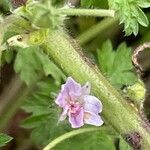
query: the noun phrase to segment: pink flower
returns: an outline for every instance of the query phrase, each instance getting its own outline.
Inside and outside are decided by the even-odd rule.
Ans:
[[[68,116],[69,120],[69,121],[71,124],[72,128],[78,128],[84,125],[85,124],[89,124],[97,126],[100,126],[104,123],[99,115],[99,114],[102,110],[102,104],[99,99],[91,95],[89,95],[90,93],[90,84],[88,83],[86,83],[82,88],[80,84],[76,82],[70,77],[68,77],[66,83],[62,85],[61,90],[61,91],[58,95],[55,101],[57,105],[63,109],[63,111],[61,115],[59,120],[62,121]]]

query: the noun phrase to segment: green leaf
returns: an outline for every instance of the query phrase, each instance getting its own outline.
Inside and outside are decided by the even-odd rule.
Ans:
[[[7,64],[11,63],[12,59],[13,60],[14,55],[12,50],[5,49],[7,50],[0,50],[0,66],[2,66],[6,63],[9,63]]]
[[[42,65],[41,64],[36,56],[36,50],[38,51],[40,50],[36,47],[29,47],[31,48],[19,49],[15,60],[14,68],[17,73],[20,73],[21,79],[26,82],[27,85],[29,85],[33,83],[38,79],[38,75],[42,69]]]
[[[131,7],[132,12],[133,11],[133,15],[134,17],[138,16],[137,20],[139,24],[140,24],[145,27],[147,27],[149,23],[147,18],[143,11],[138,7],[137,8],[133,7],[133,9]]]
[[[1,133],[0,134],[0,147],[3,147],[4,146],[13,139],[13,138],[5,134]]]
[[[124,23],[124,29],[125,33],[127,36],[133,33],[135,35],[137,35],[139,30],[139,24],[145,27],[147,27],[149,23],[147,18],[145,14],[144,13],[141,8],[146,8],[150,7],[150,2],[145,0],[146,1],[138,0],[108,0],[110,8],[116,10],[116,12],[120,20],[120,23]]]
[[[9,27],[5,33],[4,31],[3,39],[3,43],[7,42],[8,39],[14,36],[19,34],[20,33],[17,28],[13,26],[14,27]]]
[[[54,28],[58,28],[62,25],[65,18],[65,16],[57,13],[55,9],[52,7],[51,3],[52,2],[48,0],[44,1],[36,1],[36,5],[35,6],[35,1],[31,0],[29,0],[26,4],[25,6],[19,7],[19,8],[14,10],[13,13],[18,15],[23,16],[29,20],[35,26],[42,28],[47,28],[51,27]]]
[[[42,65],[43,69],[44,72],[46,76],[51,75],[52,75],[52,77],[56,80],[56,84],[58,84],[59,85],[61,81],[61,78],[63,78],[64,80],[65,76],[59,68],[52,62],[48,56],[43,53],[41,56],[41,53],[37,53],[37,56]]]
[[[31,140],[37,145],[43,145],[47,144],[49,140],[54,138],[61,134],[65,133],[66,131],[70,131],[70,126],[64,122],[63,124],[58,124],[59,114],[59,113],[56,106],[55,107],[54,98],[54,93],[56,96],[55,92],[58,91],[58,88],[52,79],[48,79],[44,81],[42,81],[37,83],[37,87],[34,89],[36,89],[32,95],[30,95],[28,99],[26,99],[24,104],[22,107],[25,111],[30,113],[31,115],[24,120],[23,121],[21,125],[21,126],[25,128],[32,129],[31,136]],[[43,137],[39,139],[40,136],[42,136]]]
[[[52,107],[50,107],[53,102],[53,101],[51,100],[55,98],[51,95],[54,93],[58,90],[58,88],[54,83],[54,82],[48,79],[49,80],[42,81],[37,83],[36,89],[32,95],[27,99],[22,107],[26,112],[32,113],[32,116],[36,116],[43,115],[51,113],[50,108]]]
[[[81,5],[82,7],[86,7],[89,8],[92,4],[93,0],[87,0],[89,1],[85,0],[81,0]]]
[[[112,70],[112,65],[114,60],[115,54],[113,50],[113,48],[111,43],[108,39],[103,45],[101,51],[98,50],[98,56],[99,62],[101,69],[102,72],[105,73],[107,72],[107,74],[110,74],[111,68]],[[109,61],[105,61],[108,59],[109,57]]]
[[[5,50],[2,55],[2,56],[5,62],[6,61],[8,63],[10,63],[12,61],[14,54],[13,56],[13,51],[11,50]]]
[[[38,115],[29,117],[22,122],[22,127],[26,128],[30,128],[28,129],[33,128],[34,128],[38,126],[40,123],[41,125],[41,121],[42,122],[46,119],[48,119],[46,118],[50,115],[49,114],[46,114],[42,115]]]
[[[72,150],[95,150],[99,149],[104,150],[115,150],[115,147],[113,141],[113,137],[109,135],[106,135],[106,133],[102,133],[98,131],[97,132],[93,132],[81,134],[74,137],[70,139],[66,140],[62,142],[54,148],[56,149],[54,150],[60,150],[62,146],[64,150],[70,150],[70,146]],[[81,141],[83,142],[80,142]]]
[[[20,73],[21,79],[26,82],[27,85],[29,85],[37,81],[41,74],[45,74],[46,76],[50,75],[56,80],[56,84],[60,84],[61,80],[61,79],[65,77],[64,75],[55,64],[51,61],[50,60],[46,54],[37,46],[32,46],[34,47],[24,48],[19,48],[18,51],[15,61],[14,68],[16,72],[16,73]]]
[[[3,10],[2,12],[5,13],[3,12],[8,13],[9,12],[11,7],[10,6],[10,1],[8,0],[0,0],[0,6],[1,10],[0,11]]]
[[[110,41],[109,40],[105,42],[100,50],[98,50],[98,59],[101,71],[106,75],[111,82],[113,84],[117,86],[127,85],[131,85],[135,83],[136,80],[137,82],[137,77],[131,72],[132,68],[131,55],[131,49],[127,47],[125,43],[123,43],[118,47],[116,51],[113,51],[113,49]]]

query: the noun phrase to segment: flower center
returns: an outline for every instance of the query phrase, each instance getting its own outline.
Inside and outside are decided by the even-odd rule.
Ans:
[[[78,113],[79,113],[82,106],[81,105],[79,102],[70,101],[69,104],[69,111],[71,114],[72,115],[78,115]]]

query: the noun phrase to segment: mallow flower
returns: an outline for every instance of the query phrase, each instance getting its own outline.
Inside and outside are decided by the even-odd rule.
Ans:
[[[89,124],[97,126],[101,126],[103,123],[103,121],[99,115],[99,114],[102,110],[102,104],[100,100],[94,96],[90,95],[90,91],[91,87],[89,83],[88,82],[83,86],[82,86],[73,79],[74,78],[68,77],[66,83],[61,86],[61,90],[57,97],[55,101],[58,106],[62,108],[62,113],[60,116],[59,121],[63,121],[64,120],[68,117],[69,119],[70,125],[71,123],[72,128],[78,128],[84,125],[85,124]]]

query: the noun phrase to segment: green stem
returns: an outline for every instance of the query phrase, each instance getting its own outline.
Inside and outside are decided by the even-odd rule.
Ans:
[[[110,17],[114,17],[115,13],[115,12],[114,10],[100,9],[81,9],[77,8],[79,9],[71,8],[60,8],[62,9],[58,9],[57,12],[61,14],[63,14],[69,16],[87,16],[100,17],[104,17],[108,16]]]
[[[127,134],[133,133],[134,132],[138,132],[142,138],[142,148],[146,150],[149,149],[150,145],[150,135],[147,131],[143,126],[143,122],[137,112],[131,108],[118,92],[114,89],[97,68],[92,65],[86,58],[82,57],[83,55],[75,50],[75,48],[79,49],[75,41],[69,39],[71,38],[66,35],[66,34],[59,30],[51,30],[49,35],[50,35],[46,42],[43,45],[43,47],[47,52],[54,60],[63,70],[65,72],[69,75],[67,76],[72,76],[74,79],[83,84],[87,81],[91,83],[92,89],[92,93],[96,96],[102,101],[103,105],[103,112],[102,114],[104,117],[114,128],[118,133],[124,136]]]
[[[43,150],[50,150],[56,146],[56,145],[65,140],[72,137],[83,133],[95,131],[100,130],[100,131],[105,129],[102,129],[105,127],[101,128],[103,127],[99,128],[83,128],[74,130],[64,134],[58,137],[49,143]]]
[[[105,18],[107,19],[104,19],[95,25],[91,27],[91,28],[84,32],[76,38],[78,42],[82,45],[86,43],[98,35],[101,35],[101,33],[110,27],[114,26],[117,22],[118,21],[117,18],[112,18],[114,19],[109,18]]]

